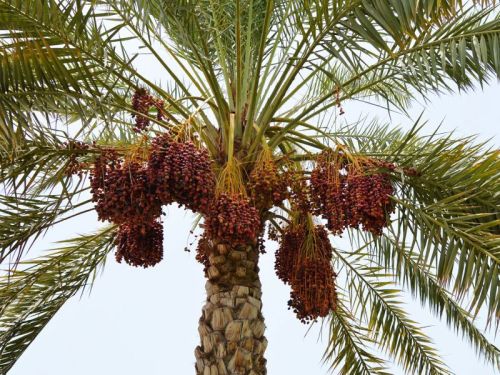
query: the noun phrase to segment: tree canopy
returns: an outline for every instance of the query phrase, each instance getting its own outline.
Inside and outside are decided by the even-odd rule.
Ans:
[[[348,250],[333,249],[333,257],[347,281],[338,287],[338,304],[326,319],[330,339],[323,358],[341,374],[387,374],[386,361],[370,351],[370,344],[379,348],[409,373],[441,374],[450,372],[421,326],[406,314],[399,299],[404,287],[468,340],[480,356],[499,370],[499,350],[473,322],[479,311],[487,312],[489,329],[497,329],[500,316],[500,182],[499,151],[487,143],[438,133],[423,135],[421,118],[409,130],[368,121],[351,124],[340,121],[344,102],[360,100],[405,112],[415,98],[486,84],[500,77],[500,14],[494,1],[426,0],[236,0],[0,0],[0,262],[10,269],[0,281],[0,373],[6,373],[66,300],[90,284],[116,242],[117,226],[113,224],[65,242],[41,258],[26,261],[26,253],[40,236],[61,222],[94,209],[92,199],[83,199],[90,191],[86,173],[105,150],[134,156],[150,146],[152,137],[172,130],[192,137],[207,150],[220,181],[238,169],[245,176],[268,151],[281,168],[309,176],[318,155],[330,149],[354,159],[378,159],[393,166],[390,175],[395,190],[391,198],[395,211],[387,228],[380,234],[354,229],[346,231],[353,247]],[[283,204],[264,213],[267,223],[278,232],[298,214],[291,205]],[[143,50],[163,67],[164,82],[153,82],[137,61]],[[161,109],[142,111],[133,106],[132,97],[139,89],[152,94]],[[84,171],[79,176],[67,172],[75,163]],[[134,131],[139,117],[148,123],[147,128]]]

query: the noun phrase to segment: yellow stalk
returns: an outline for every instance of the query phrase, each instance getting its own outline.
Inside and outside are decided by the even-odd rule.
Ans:
[[[216,189],[216,195],[221,195],[219,194],[226,193],[232,195],[240,195],[246,197],[247,195],[243,179],[241,167],[241,163],[237,159],[233,157],[226,164],[220,173],[218,177]]]
[[[149,156],[149,138],[147,135],[143,135],[137,142],[129,146],[125,150],[124,157],[127,162],[143,162],[147,160]]]

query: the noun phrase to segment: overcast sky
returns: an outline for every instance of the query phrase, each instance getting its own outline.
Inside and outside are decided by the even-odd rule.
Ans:
[[[23,355],[8,375],[102,375],[106,374],[137,375],[194,374],[194,349],[199,340],[197,330],[200,313],[205,298],[202,266],[195,261],[195,254],[184,251],[193,217],[189,212],[169,206],[165,220],[165,260],[156,267],[144,270],[116,263],[112,254],[108,259],[104,272],[97,278],[92,293],[74,297],[66,304]],[[297,321],[292,312],[286,309],[290,291],[276,277],[273,269],[276,244],[268,242],[267,247],[268,253],[261,257],[261,276],[263,284],[263,312],[266,320],[269,345],[266,355],[268,360],[268,374],[273,375],[326,374],[329,369],[320,363],[327,336],[321,341],[318,328],[314,328],[305,336],[308,327]],[[442,120],[444,130],[457,130],[457,136],[479,134],[481,140],[493,138],[492,144],[498,146],[497,132],[500,127],[500,84],[495,82],[483,90],[432,98],[423,117],[429,120],[429,134]],[[461,375],[488,375],[496,372],[481,364],[470,346],[409,297],[407,307],[413,319],[426,326],[446,361],[455,373]],[[28,256],[34,256],[44,249],[50,248],[53,241],[70,237],[75,234],[91,232],[100,225],[92,214],[60,225],[36,245]],[[361,106],[355,103],[345,103],[346,120],[355,120],[365,110],[375,111],[381,119],[388,119],[385,112]],[[409,126],[410,121],[398,116],[392,118],[391,123]],[[422,111],[423,106],[415,105],[411,112],[416,116]],[[395,366],[393,374],[403,374]]]

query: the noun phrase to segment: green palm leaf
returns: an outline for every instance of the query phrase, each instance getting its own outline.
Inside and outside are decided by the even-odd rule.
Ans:
[[[339,370],[339,374],[345,375],[372,374],[389,374],[385,367],[385,362],[369,352],[366,344],[369,343],[373,344],[373,342],[367,334],[367,329],[361,326],[354,316],[348,312],[347,306],[341,303],[338,308],[329,318],[329,344],[325,352],[324,361],[331,363],[331,369],[335,368]]]
[[[104,261],[106,256],[113,246],[114,228],[108,228],[95,234],[83,236],[77,238],[64,241],[62,246],[54,250],[47,255],[32,261],[26,261],[22,263],[23,269],[17,270],[2,278],[0,292],[0,372],[5,373],[9,370],[31,342],[35,339],[38,334],[68,299],[92,283],[95,274]]]
[[[413,373],[446,374],[450,373],[440,359],[436,351],[432,346],[431,340],[415,322],[411,320],[403,309],[399,290],[393,288],[390,281],[386,280],[387,276],[380,267],[365,265],[356,261],[363,254],[357,251],[351,256],[338,250],[334,250],[337,259],[346,267],[348,276],[348,283],[355,311],[361,307],[361,315],[366,315],[368,324],[367,328],[376,344],[395,359],[407,371]]]
[[[379,261],[383,264],[385,269],[394,273],[399,283],[407,288],[439,317],[444,318],[449,326],[454,328],[457,333],[461,332],[474,347],[479,354],[498,368],[500,364],[500,350],[488,340],[478,328],[474,325],[472,317],[438,281],[433,273],[425,267],[425,263],[420,260],[418,254],[414,253],[390,236],[385,236],[375,243],[372,250]]]

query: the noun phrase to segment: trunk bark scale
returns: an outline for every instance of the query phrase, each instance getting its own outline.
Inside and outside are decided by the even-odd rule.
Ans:
[[[264,353],[268,343],[264,336],[265,326],[262,313],[261,290],[261,285],[258,274],[258,265],[259,251],[256,240],[254,245],[231,247],[225,244],[216,244],[207,240],[206,250],[208,258],[206,273],[208,279],[206,283],[207,300],[202,310],[202,314],[199,323],[199,332],[201,343],[195,350],[196,363],[195,367],[197,375],[267,375]]]

